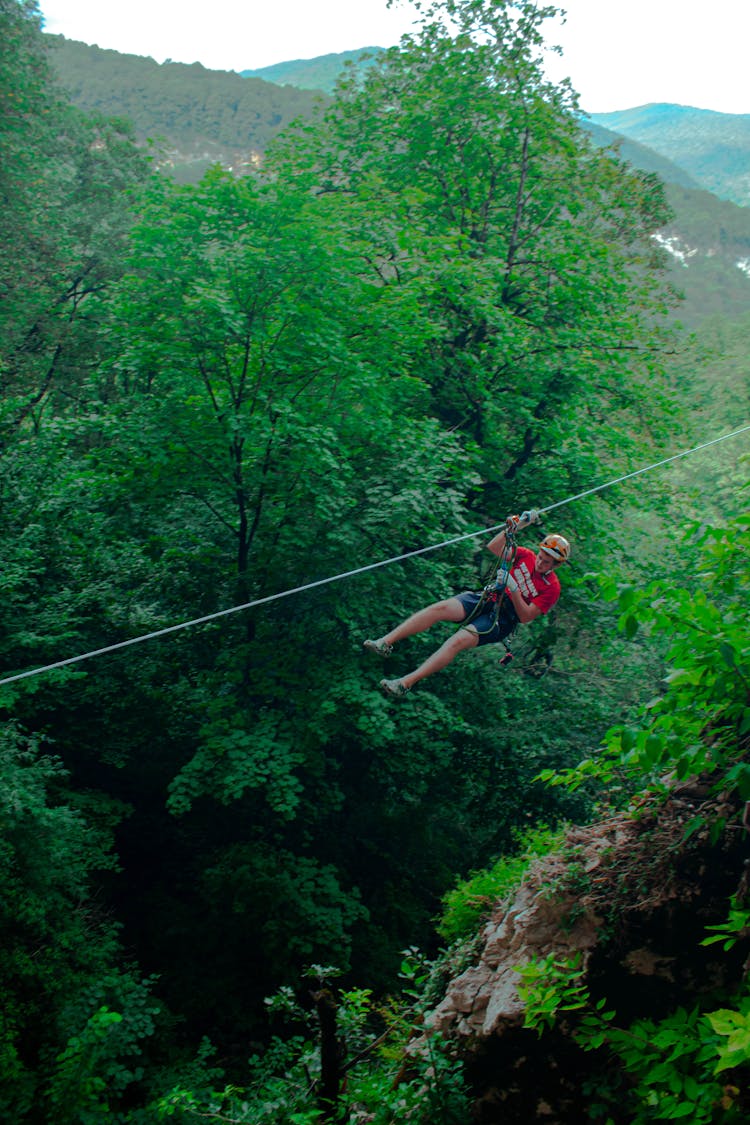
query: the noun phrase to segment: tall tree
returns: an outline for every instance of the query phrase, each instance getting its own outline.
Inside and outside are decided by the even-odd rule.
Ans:
[[[321,191],[349,204],[350,237],[362,241],[364,269],[382,285],[399,288],[429,329],[412,358],[415,370],[430,381],[437,416],[482,446],[478,464],[486,481],[482,502],[502,508],[511,492],[545,497],[591,469],[597,456],[618,457],[627,445],[622,432],[650,425],[659,414],[659,316],[669,302],[666,287],[659,282],[660,259],[650,238],[668,214],[659,183],[590,147],[578,125],[576,99],[567,85],[554,86],[544,78],[542,26],[555,9],[528,2],[452,2],[424,5],[422,31],[369,69],[364,82],[349,80],[318,128],[305,132],[300,162],[281,144],[281,171],[303,164]]]
[[[31,1123],[96,1120],[107,1114],[142,1075],[142,1041],[152,1036],[159,1005],[149,998],[148,986],[131,967],[123,967],[116,926],[100,912],[92,894],[93,873],[117,866],[112,851],[112,827],[121,814],[115,804],[71,794],[60,761],[45,753],[37,738],[24,737],[13,724],[0,731],[0,872],[0,937],[4,951],[0,973],[4,1003],[0,1020],[0,1106],[4,1119]]]
[[[95,299],[117,273],[128,226],[130,194],[148,175],[148,158],[133,142],[129,127],[123,122],[90,119],[67,105],[52,81],[36,0],[1,0],[2,64],[0,83],[0,139],[3,149],[0,195],[2,200],[0,271],[0,329],[4,337],[0,375],[4,401],[0,410],[0,441],[26,422],[37,422],[51,395],[77,396],[95,359],[97,348]]]

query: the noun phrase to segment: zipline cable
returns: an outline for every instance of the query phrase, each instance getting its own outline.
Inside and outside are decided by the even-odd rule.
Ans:
[[[99,656],[115,652],[131,646],[216,620],[225,616],[260,606],[332,583],[447,547],[472,538],[498,531],[506,526],[505,521],[490,527],[463,534],[430,546],[417,549],[383,560],[266,596],[90,651],[0,679],[0,687],[34,676],[75,664]],[[592,494],[596,493],[749,431],[749,424],[734,431],[698,445],[657,462],[566,498],[538,511],[543,514]]]
[[[732,432],[698,445],[688,450],[684,451],[600,485],[586,490],[542,509],[538,510],[541,515],[564,505],[568,504],[627,480],[655,469],[739,435],[750,430],[750,425],[746,425]]]

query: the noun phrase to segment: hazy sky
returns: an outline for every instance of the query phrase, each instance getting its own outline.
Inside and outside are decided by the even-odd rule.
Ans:
[[[596,0],[559,0],[568,13],[567,25],[556,29],[550,24],[549,39],[565,48],[562,61],[551,59],[548,71],[553,78],[570,77],[586,111],[599,113],[662,100],[732,113],[750,113],[750,81],[748,77],[748,45],[750,41],[750,0]],[[47,31],[123,52],[189,63],[198,61],[208,68],[230,70],[254,69],[278,62],[369,46],[390,46],[412,25],[413,11],[406,0],[400,0],[389,10],[383,0],[103,0],[39,0]]]

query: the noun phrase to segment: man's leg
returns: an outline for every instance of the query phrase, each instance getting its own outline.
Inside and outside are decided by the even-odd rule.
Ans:
[[[414,671],[399,678],[406,689],[410,688],[417,682],[441,670],[453,661],[464,650],[474,647],[478,644],[479,637],[472,625],[466,628],[459,630],[445,642]]]
[[[458,598],[450,598],[435,603],[413,614],[398,626],[381,638],[382,642],[391,645],[417,633],[424,631],[440,621],[447,621],[457,623],[462,622],[467,615],[466,610]]]

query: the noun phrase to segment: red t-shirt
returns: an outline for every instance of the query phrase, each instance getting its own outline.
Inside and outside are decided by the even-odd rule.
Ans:
[[[560,597],[561,589],[559,579],[553,570],[543,575],[534,573],[536,552],[526,547],[518,546],[511,572],[525,601],[538,607],[542,614],[546,614],[555,604]]]

